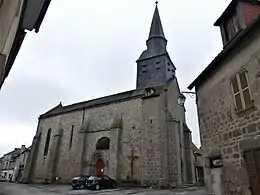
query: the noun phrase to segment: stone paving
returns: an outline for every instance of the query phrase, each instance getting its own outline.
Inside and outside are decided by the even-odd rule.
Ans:
[[[4,182],[6,183],[0,183],[0,195],[41,195],[80,195],[84,194],[91,195],[205,195],[205,190],[202,188],[196,187],[184,189],[174,190],[156,190],[152,189],[134,188],[127,188],[107,189],[98,191],[86,190],[72,190],[70,186],[66,185],[27,185],[10,183]]]

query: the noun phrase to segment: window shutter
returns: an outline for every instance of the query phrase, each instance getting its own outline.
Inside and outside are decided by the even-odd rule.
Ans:
[[[245,102],[245,106],[248,107],[252,104],[252,102],[250,94],[248,87],[247,89],[243,91],[244,100]]]
[[[242,110],[243,108],[241,97],[240,93],[239,93],[235,95],[235,99],[237,110],[238,111]]]
[[[237,77],[234,77],[231,81],[231,82],[233,89],[234,94],[238,93],[239,92],[239,88],[238,84]]]
[[[239,111],[243,109],[243,106],[240,92],[239,88],[238,81],[237,77],[234,77],[231,81],[231,86],[232,84],[234,98],[237,110],[238,111]]]
[[[249,88],[248,80],[247,78],[246,71],[244,71],[240,73],[239,72],[239,76],[241,88],[244,102],[245,106],[245,108],[251,106],[252,104],[252,100]]]
[[[248,87],[248,84],[246,76],[246,72],[244,70],[243,72],[239,74],[240,81],[241,85],[241,88],[244,89]]]
[[[253,103],[249,87],[248,77],[247,76],[247,72],[245,71],[238,73],[234,78],[231,79],[231,83],[233,90],[234,99],[236,104],[237,111],[240,111],[249,107],[252,106],[252,102]]]

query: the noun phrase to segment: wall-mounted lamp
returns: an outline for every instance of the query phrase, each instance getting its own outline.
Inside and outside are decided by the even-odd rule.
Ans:
[[[185,98],[184,94],[188,94],[191,98],[195,98],[196,97],[196,93],[194,92],[181,92],[178,98],[178,103],[179,105],[184,106],[186,100],[186,96]]]

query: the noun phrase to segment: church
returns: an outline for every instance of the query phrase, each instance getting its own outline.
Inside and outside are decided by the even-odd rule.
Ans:
[[[39,116],[37,131],[32,143],[31,153],[28,157],[27,164],[24,171],[23,182],[41,183],[45,181],[54,182],[56,177],[60,177],[62,183],[68,183],[74,176],[82,174],[89,175],[107,175],[118,182],[135,181],[141,185],[158,185],[165,186],[169,184],[179,186],[183,184],[194,183],[195,175],[192,162],[191,133],[186,123],[185,116],[185,107],[177,102],[181,94],[175,73],[176,69],[166,49],[167,43],[162,27],[157,4],[156,5],[148,39],[146,43],[147,48],[142,53],[137,61],[137,74],[136,89],[100,98],[65,106],[60,104],[43,114]]]

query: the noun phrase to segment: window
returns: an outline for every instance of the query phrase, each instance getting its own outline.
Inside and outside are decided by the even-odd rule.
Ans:
[[[108,150],[110,147],[110,139],[106,137],[101,137],[103,138],[99,139],[96,145],[96,149],[99,150]]]
[[[247,72],[245,71],[241,71],[243,72],[238,73],[235,77],[231,79],[231,83],[233,91],[234,99],[236,106],[236,110],[239,111],[243,110],[251,106],[252,106],[253,102],[251,96],[249,87],[248,82]]]
[[[239,30],[239,26],[238,19],[236,14],[234,14],[227,23],[228,38],[230,38],[227,40],[230,40],[236,35]]]
[[[47,156],[48,152],[49,146],[51,135],[51,129],[49,129],[47,135],[44,149],[44,156]]]
[[[69,144],[69,148],[73,147],[72,146],[73,137],[74,129],[74,125],[72,125],[71,132],[70,140]]]

